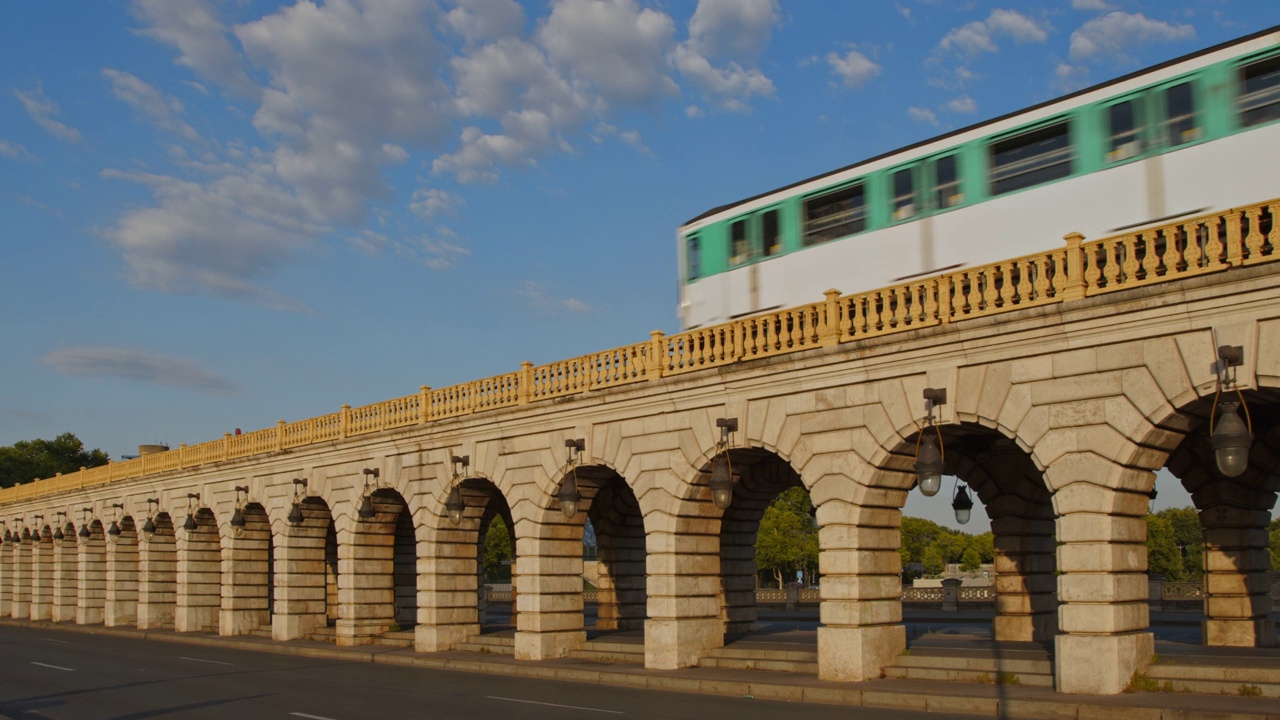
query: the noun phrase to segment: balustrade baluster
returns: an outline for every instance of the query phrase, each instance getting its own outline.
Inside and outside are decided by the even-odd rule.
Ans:
[[[1143,280],[1150,281],[1157,277],[1160,258],[1157,253],[1157,238],[1159,234],[1155,231],[1149,230],[1141,234],[1140,242],[1143,253],[1142,268]],[[1139,240],[1137,235],[1134,240]]]
[[[1247,212],[1247,216],[1249,224],[1248,234],[1245,239],[1244,244],[1248,255],[1247,260],[1256,262],[1262,255],[1263,237],[1260,226],[1262,209],[1259,207],[1252,207]]]
[[[1207,238],[1206,251],[1208,258],[1208,268],[1219,269],[1224,263],[1223,255],[1227,250],[1221,238],[1221,217],[1216,215],[1207,219],[1205,225],[1205,230]]]

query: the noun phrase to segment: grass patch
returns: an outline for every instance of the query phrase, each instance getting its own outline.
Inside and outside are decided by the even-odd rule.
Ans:
[[[1135,672],[1125,689],[1124,692],[1128,693],[1147,692],[1159,692],[1161,689],[1160,683],[1141,672]]]
[[[1242,685],[1238,688],[1237,695],[1244,697],[1260,697],[1263,695],[1262,690],[1259,686],[1253,685]]]
[[[1021,684],[1019,676],[1017,674],[1010,672],[1002,671],[997,673],[995,683],[998,685],[1019,685]]]

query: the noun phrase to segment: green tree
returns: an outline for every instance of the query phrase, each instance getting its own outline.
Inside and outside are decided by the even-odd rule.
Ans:
[[[780,587],[795,577],[797,571],[809,574],[817,565],[818,549],[817,528],[813,521],[813,507],[808,494],[803,488],[793,487],[779,494],[766,509],[761,519],[756,540],[756,561],[758,570],[771,576]]]
[[[69,473],[77,471],[82,467],[94,467],[106,464],[110,457],[103,451],[96,449],[89,451],[85,449],[82,441],[70,432],[61,434],[52,440],[39,439],[18,441],[11,446],[0,447],[0,487],[9,487],[13,485],[52,477],[60,473]]]
[[[994,544],[994,534],[990,531],[972,537],[971,546],[978,552],[981,563],[990,563],[994,562],[995,555]]]
[[[1147,545],[1149,572],[1163,574],[1169,581],[1188,581],[1197,582],[1203,580],[1203,538],[1198,512],[1192,507],[1167,508],[1147,517],[1148,532]]]
[[[946,559],[942,548],[939,544],[935,543],[929,546],[924,550],[921,561],[923,564],[926,575],[938,575],[942,573],[945,568]]]
[[[961,560],[961,570],[967,572],[973,572],[979,569],[981,565],[981,558],[977,548],[971,545],[963,554]]]
[[[504,561],[509,561],[513,559],[513,549],[509,529],[500,515],[495,515],[490,523],[485,536],[483,563],[486,578],[495,578],[499,577],[504,566]]]
[[[1272,521],[1270,528],[1270,541],[1271,569],[1274,571],[1280,571],[1280,519],[1276,519]]]

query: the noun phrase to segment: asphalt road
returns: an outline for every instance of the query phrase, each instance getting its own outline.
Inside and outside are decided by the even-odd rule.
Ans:
[[[783,720],[801,711],[806,720],[865,718],[904,720],[927,717],[925,713],[775,702],[729,697],[695,695],[320,659],[33,628],[0,627],[0,720],[128,720],[154,718],[230,720],[361,720],[387,718],[577,720],[640,719],[705,720],[722,717],[737,720]],[[967,717],[931,713],[930,720]]]

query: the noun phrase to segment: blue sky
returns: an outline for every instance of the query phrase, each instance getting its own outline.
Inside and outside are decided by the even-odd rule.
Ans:
[[[0,444],[69,431],[118,457],[142,443],[191,443],[411,393],[423,384],[438,387],[636,341],[652,330],[676,331],[675,230],[680,223],[713,207],[1279,23],[1280,3],[1236,0],[1011,2],[688,0],[285,2],[188,0],[46,1],[0,4],[0,329],[7,341],[0,357]]]

